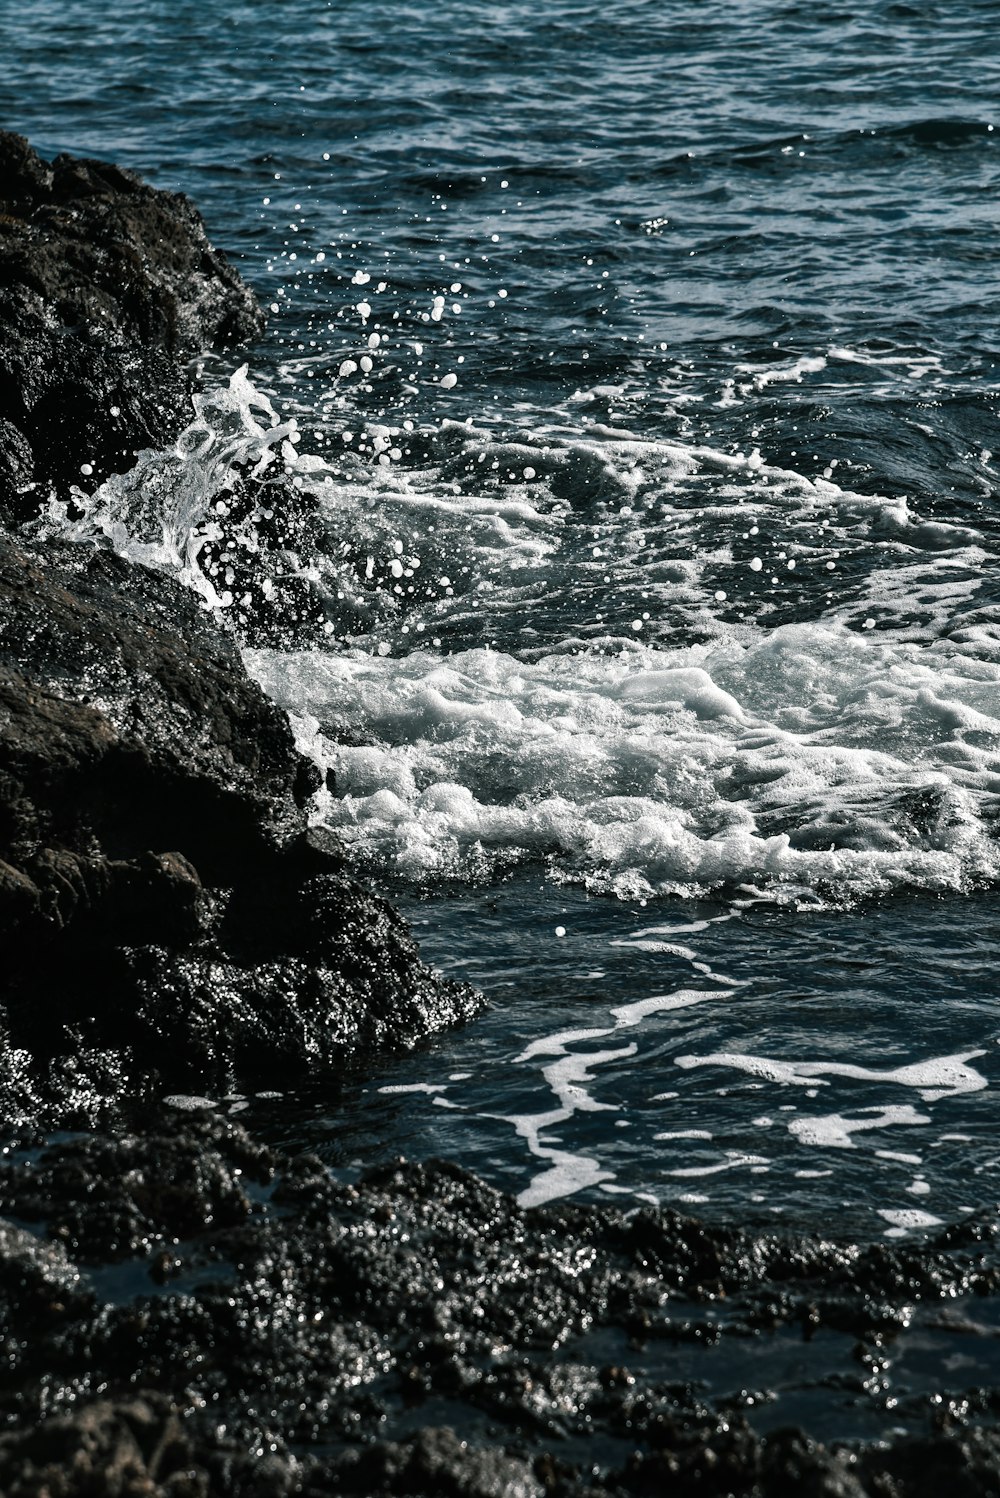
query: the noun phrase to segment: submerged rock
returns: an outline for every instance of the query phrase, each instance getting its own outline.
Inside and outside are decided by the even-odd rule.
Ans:
[[[0,131],[0,522],[17,523],[37,513],[54,491],[64,498],[74,483],[92,486],[109,473],[130,468],[137,449],[164,443],[182,427],[191,383],[188,362],[210,347],[238,344],[260,333],[264,321],[250,290],[207,238],[200,214],[184,196],[151,188],[135,174],[109,163],[59,156],[51,164],[41,159],[22,136]]]

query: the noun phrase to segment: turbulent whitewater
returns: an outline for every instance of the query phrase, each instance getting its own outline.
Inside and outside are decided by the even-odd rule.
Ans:
[[[921,518],[902,497],[861,496],[748,457],[630,437],[528,432],[517,446],[453,422],[381,438],[421,447],[424,464],[331,471],[240,371],[228,385],[198,399],[198,417],[171,454],[147,454],[127,479],[113,479],[91,498],[69,532],[80,540],[103,535],[131,558],[179,570],[246,637],[249,668],[291,715],[328,785],[313,814],[340,835],[360,864],[416,883],[458,878],[486,879],[523,862],[541,862],[552,879],[623,897],[749,893],[793,904],[848,901],[908,889],[967,891],[994,879],[998,865],[994,830],[1000,787],[1000,636],[987,582],[997,560],[988,528]],[[274,616],[298,615],[280,592],[290,575],[307,590],[299,632],[316,636],[310,648],[259,649],[246,613],[255,598]],[[271,496],[276,518],[258,505],[233,527],[231,493],[243,474],[257,480],[279,467],[290,487]],[[283,536],[280,506],[298,491],[319,514],[307,553]],[[262,539],[265,516],[276,526],[277,546]]]
[[[517,445],[449,421],[382,433],[388,451],[408,440],[411,462],[333,464],[303,450],[299,430],[241,372],[197,401],[197,417],[171,454],[145,454],[135,475],[80,498],[69,533],[181,574],[242,637],[247,666],[291,716],[301,747],[323,774],[312,817],[338,834],[356,868],[434,900],[425,924],[437,960],[499,994],[521,985],[491,954],[506,925],[544,976],[549,1002],[568,985],[580,996],[553,1011],[564,1023],[519,1046],[517,1017],[452,1044],[454,1072],[427,1058],[369,1093],[378,1110],[438,1110],[420,1125],[434,1139],[447,1112],[480,1120],[472,1135],[445,1130],[440,1146],[487,1164],[475,1135],[508,1135],[494,1157],[508,1179],[514,1140],[532,1161],[519,1189],[525,1204],[587,1189],[699,1204],[730,1200],[735,1183],[778,1176],[781,1193],[750,1190],[751,1202],[776,1209],[850,1186],[859,1152],[887,1178],[870,1206],[886,1232],[898,1235],[940,1222],[926,1198],[944,1193],[953,1212],[992,1158],[945,1124],[956,1103],[991,1090],[990,1005],[974,1003],[946,1040],[926,986],[942,981],[926,954],[871,1030],[860,995],[819,1032],[760,1050],[777,1019],[765,997],[783,969],[819,997],[830,982],[793,951],[816,934],[808,915],[830,910],[838,950],[854,908],[853,960],[884,984],[859,935],[889,897],[989,895],[999,873],[995,832],[1000,724],[1000,653],[988,589],[996,539],[988,521],[925,520],[905,497],[862,496],[750,457],[615,433],[525,432]],[[803,931],[781,936],[784,963],[745,950],[732,973],[733,920],[744,945],[769,910],[791,910]],[[463,885],[505,916],[496,937],[468,929]],[[233,496],[271,474],[271,501],[242,506]],[[930,1183],[926,1142],[946,1152],[948,1182]],[[359,1098],[343,1131],[349,1155],[368,1114]],[[281,503],[314,517],[284,534]],[[958,1143],[967,1167],[953,1177]]]

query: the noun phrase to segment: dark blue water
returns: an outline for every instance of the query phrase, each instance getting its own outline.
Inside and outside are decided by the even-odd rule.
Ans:
[[[250,667],[292,713],[303,744],[337,778],[315,814],[341,832],[359,869],[403,901],[433,961],[484,986],[493,1008],[466,1033],[329,1094],[263,1103],[276,1135],[321,1147],[339,1168],[402,1150],[450,1153],[534,1200],[572,1191],[689,1202],[710,1213],[815,1222],[835,1211],[859,1232],[903,1231],[992,1203],[998,1114],[997,819],[1000,808],[1000,515],[996,503],[1000,22],[988,3],[823,6],[551,3],[532,5],[123,4],[106,16],[76,1],[0,9],[4,119],[43,150],[109,156],[192,196],[270,310],[269,334],[230,394],[210,397],[197,420],[221,460],[278,445],[326,509],[328,540],[266,567],[296,571],[322,596],[326,634],[274,646],[243,623],[234,591],[197,573],[197,544],[219,475],[177,459],[173,553],[119,485],[96,497],[90,519],[134,554],[185,571],[244,635]],[[232,367],[207,361],[205,389],[224,389]]]

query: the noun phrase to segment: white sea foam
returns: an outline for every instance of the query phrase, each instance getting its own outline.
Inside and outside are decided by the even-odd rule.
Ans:
[[[522,1206],[538,1205],[594,1185],[613,1182],[615,1172],[589,1156],[568,1151],[546,1139],[547,1130],[570,1121],[576,1113],[618,1112],[618,1105],[595,1100],[589,1088],[595,1070],[610,1063],[628,1060],[637,1053],[637,1042],[596,1051],[575,1049],[580,1045],[611,1036],[622,1030],[639,1029],[648,1019],[730,996],[725,990],[680,989],[609,1009],[612,1025],[563,1030],[534,1040],[515,1059],[520,1065],[547,1056],[558,1058],[541,1068],[543,1080],[558,1105],[536,1114],[517,1115],[507,1119],[535,1157],[551,1162],[546,1170],[537,1173],[517,1198]]]
[[[804,375],[817,373],[827,368],[827,358],[821,355],[803,356],[789,363],[769,366],[743,364],[736,366],[736,374],[750,377],[749,383],[753,389],[759,391],[774,382],[801,382]]]
[[[769,1164],[767,1158],[738,1151],[727,1151],[724,1158],[711,1164],[700,1164],[688,1167],[679,1167],[670,1169],[665,1173],[672,1177],[686,1179],[714,1175],[743,1167],[763,1167]]]
[[[809,1086],[826,1085],[825,1077],[836,1077],[872,1083],[889,1083],[917,1090],[922,1099],[928,1102],[985,1089],[988,1084],[985,1077],[967,1064],[971,1059],[986,1054],[982,1049],[890,1068],[871,1068],[856,1064],[831,1060],[818,1062],[778,1060],[749,1054],[729,1052],[701,1056],[685,1055],[675,1057],[675,1064],[684,1069],[708,1066],[728,1067],[774,1082]]]
[[[443,1085],[424,1083],[394,1084],[382,1086],[378,1089],[380,1094],[395,1095],[404,1095],[421,1093],[429,1095],[441,1094],[444,1090]]]
[[[518,1196],[518,1204],[525,1208],[543,1205],[613,1179],[613,1172],[592,1157],[563,1150],[542,1141],[541,1130],[547,1122],[556,1123],[564,1116],[555,1111],[550,1118],[511,1118],[512,1122],[518,1134],[525,1139],[533,1155],[551,1162],[547,1169],[536,1174]]]
[[[834,1114],[791,1120],[789,1130],[801,1144],[823,1148],[849,1149],[855,1147],[853,1136],[857,1133],[897,1126],[915,1127],[930,1124],[930,1116],[920,1113],[909,1104],[857,1110],[857,1115]]]
[[[713,1136],[710,1131],[698,1129],[684,1129],[659,1132],[653,1135],[654,1141],[687,1140],[711,1140]]]
[[[134,473],[103,484],[68,530],[79,540],[103,538],[134,559],[177,571],[225,616],[240,619],[243,578],[205,562],[234,472],[258,478],[278,467],[316,503],[315,555],[263,547],[251,515],[231,542],[262,598],[283,606],[270,571],[277,566],[315,590],[331,643],[305,651],[247,649],[247,666],[295,719],[302,745],[334,779],[316,806],[358,862],[418,881],[489,874],[523,860],[545,861],[553,877],[631,898],[741,886],[783,902],[846,902],[903,888],[963,891],[1000,873],[993,823],[1000,801],[1000,623],[976,600],[995,557],[980,529],[949,516],[922,517],[903,496],[860,495],[769,463],[766,455],[644,439],[618,428],[530,431],[510,439],[462,422],[444,422],[418,435],[423,461],[402,461],[416,435],[376,422],[350,432],[335,460],[303,453],[298,432],[239,370],[227,387],[197,397],[194,422],[170,452],[143,454]],[[752,371],[754,379],[795,379],[821,371],[827,354]],[[817,588],[803,622],[773,625],[769,615],[805,585]],[[851,591],[839,605],[834,586],[847,559],[860,564]]]
[[[878,1215],[890,1224],[885,1236],[901,1236],[915,1229],[928,1228],[940,1225],[943,1219],[930,1213],[914,1208],[904,1209],[878,1209]]]
[[[943,374],[944,370],[941,361],[937,356],[876,353],[855,350],[842,346],[832,346],[829,350],[829,357],[831,361],[857,364],[876,369],[885,369],[896,373],[901,367],[906,370],[911,379],[921,379],[930,374]]]
[[[766,635],[728,637],[705,647],[549,656],[528,662],[495,650],[462,651],[445,658],[421,649],[403,657],[252,652],[247,662],[266,688],[298,718],[302,746],[335,778],[336,792],[320,809],[358,859],[418,879],[480,871],[525,858],[548,859],[554,875],[620,894],[695,893],[725,884],[768,885],[778,898],[854,898],[904,887],[960,890],[997,876],[998,852],[990,824],[1000,788],[1000,666],[948,651],[867,638],[826,622],[781,627]],[[338,724],[363,723],[370,743],[342,744]]]
[[[323,557],[295,557],[289,565],[320,588],[333,634],[348,615],[377,629],[363,651],[248,652],[248,665],[298,720],[307,746],[336,777],[338,799],[323,810],[359,859],[419,879],[506,867],[513,859],[549,858],[554,875],[625,895],[704,890],[726,884],[765,885],[784,898],[849,898],[900,888],[961,889],[998,873],[990,819],[1000,793],[1000,639],[990,618],[972,608],[981,573],[993,560],[976,528],[913,514],[904,497],[859,496],[750,456],[592,428],[588,436],[529,433],[513,442],[462,423],[443,423],[424,438],[429,463],[400,468],[395,428],[371,426],[366,460],[352,450],[334,463],[301,453],[294,421],[285,422],[240,370],[226,388],[197,397],[195,420],[170,454],[144,454],[133,474],[104,484],[69,530],[80,539],[101,535],[132,558],[178,571],[220,611],[240,608],[228,579],[198,565],[219,501],[235,469],[262,476],[279,456],[296,485],[309,487],[339,544]],[[767,630],[724,614],[736,597],[767,612],[786,586],[875,545],[893,547],[892,566],[867,570],[848,610]],[[417,640],[479,631],[482,615],[517,648],[411,648]],[[570,608],[553,649],[533,644],[557,597]],[[821,355],[753,372],[753,378],[797,378],[823,368]],[[858,610],[912,621],[889,634],[857,630]],[[741,534],[752,545],[759,582],[733,552]],[[728,588],[714,590],[702,573],[736,567]],[[677,645],[677,624],[694,626],[705,643]],[[345,727],[361,728],[370,743],[342,743]],[[591,590],[611,588],[610,604],[589,605]],[[252,528],[238,539],[252,554]]]

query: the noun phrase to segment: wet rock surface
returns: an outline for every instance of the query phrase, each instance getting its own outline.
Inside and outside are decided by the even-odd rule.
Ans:
[[[61,155],[51,163],[42,160],[22,136],[0,131],[0,520],[11,525],[38,513],[53,493],[65,498],[87,464],[90,483],[131,466],[137,449],[164,443],[181,429],[191,383],[188,363],[208,347],[237,345],[260,332],[264,322],[252,294],[220,252],[209,243],[199,213],[184,196],[151,188],[135,174],[111,164]]]
[[[338,1182],[311,1156],[291,1158],[260,1145],[233,1119],[206,1108],[200,1114],[165,1112],[120,1135],[57,1140],[9,1152],[0,1173],[0,1283],[6,1340],[0,1402],[10,1429],[0,1439],[0,1485],[6,1493],[246,1493],[466,1495],[470,1498],[655,1494],[919,1495],[997,1492],[1000,1455],[996,1394],[953,1373],[994,1364],[1000,1253],[994,1222],[979,1219],[927,1243],[866,1246],[710,1227],[669,1211],[560,1207],[522,1210],[508,1197],[449,1164],[397,1165]]]
[[[0,1102],[9,1121],[38,1115],[69,1122],[144,1088],[225,1091],[239,1080],[329,1069],[358,1047],[405,1045],[475,1012],[471,991],[439,981],[424,967],[405,926],[386,903],[343,877],[336,847],[309,834],[303,809],[316,777],[296,753],[287,720],[247,677],[233,643],[217,631],[192,594],[162,574],[131,566],[109,552],[61,543],[19,544],[0,539],[0,1002],[4,1003],[6,1060]]]
[[[0,1120],[9,1127],[85,1124],[165,1092],[224,1092],[243,1081],[334,1073],[358,1049],[409,1045],[474,1013],[479,1001],[469,989],[437,980],[423,964],[405,925],[385,902],[344,877],[336,841],[310,831],[304,809],[320,777],[296,752],[287,719],[246,675],[237,648],[192,592],[162,573],[131,564],[107,549],[46,539],[31,521],[53,496],[66,500],[85,463],[89,487],[110,470],[130,468],[138,446],[163,443],[189,418],[190,360],[207,347],[243,342],[263,325],[253,294],[209,242],[194,206],[110,164],[60,157],[49,165],[21,137],[0,132],[0,525],[0,671]],[[134,482],[154,482],[140,462]]]

